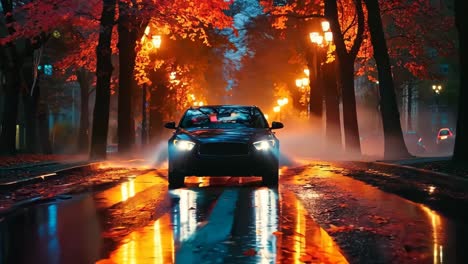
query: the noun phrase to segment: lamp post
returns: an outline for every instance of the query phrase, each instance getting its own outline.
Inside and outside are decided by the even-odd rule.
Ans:
[[[288,104],[289,101],[288,98],[284,97],[285,98],[278,99],[277,102],[278,105],[273,108],[273,111],[277,113],[278,113],[278,121],[281,121],[281,107],[282,107],[287,104]]]
[[[442,85],[432,85],[432,89],[435,94],[435,111],[436,113],[435,118],[436,130],[440,128],[441,124],[440,120],[439,97],[443,89]]]
[[[142,40],[141,38],[142,49],[145,49],[147,53],[155,52],[161,47],[162,39],[160,35],[150,35],[150,26],[147,26],[143,35]],[[148,136],[147,123],[147,85],[145,82],[142,86],[142,112],[141,135],[141,142],[142,146],[146,145]]]
[[[295,80],[295,83],[296,85],[301,91],[305,93],[305,97],[307,112],[307,117],[309,117],[310,111],[310,85],[309,87],[310,82],[308,77],[304,77],[305,78],[300,78]],[[305,69],[304,72],[305,72],[307,76],[309,76],[309,69]]]
[[[313,31],[309,33],[309,40],[312,45],[311,49],[308,53],[307,59],[309,71],[310,71],[309,78],[310,87],[309,100],[309,110],[311,114],[321,118],[323,113],[323,91],[321,77],[321,66],[325,61],[328,47],[329,47],[333,40],[333,35],[330,29],[330,25],[328,21],[321,21],[321,31]]]
[[[274,106],[273,108],[273,112],[278,113],[278,121],[280,121],[280,113],[281,107],[279,106]]]

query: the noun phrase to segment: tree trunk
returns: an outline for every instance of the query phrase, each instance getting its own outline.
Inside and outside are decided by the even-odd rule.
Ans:
[[[341,84],[343,108],[343,119],[345,138],[345,149],[348,154],[361,156],[361,151],[359,134],[356,107],[356,104],[354,84],[354,62],[363,40],[364,24],[364,14],[361,0],[354,0],[355,4],[357,16],[357,23],[358,25],[355,39],[349,51],[346,45],[338,17],[338,8],[336,0],[325,0],[325,15],[330,23],[331,30],[333,33],[334,42],[336,46],[336,52],[339,69],[339,76]]]
[[[89,97],[90,79],[89,72],[83,69],[77,70],[77,79],[79,83],[80,87],[80,118],[78,138],[78,153],[87,153],[89,149]]]
[[[141,133],[141,143],[142,149],[146,146],[147,142],[148,133],[147,128],[147,84],[143,84],[142,89],[142,114]]]
[[[116,0],[103,0],[103,6],[101,18],[100,32],[97,49],[97,63],[96,74],[97,78],[96,85],[96,94],[95,105],[93,113],[93,119],[92,134],[90,156],[91,159],[102,159],[106,158],[107,139],[109,119],[110,95],[110,81],[113,69],[111,58],[112,53],[111,46],[112,30],[114,22],[115,12]]]
[[[156,145],[161,139],[163,132],[163,115],[164,115],[162,107],[164,105],[167,95],[167,86],[161,83],[151,90],[150,106],[149,135],[150,141],[149,141],[152,146]]]
[[[50,136],[49,125],[49,111],[47,97],[47,90],[42,87],[40,88],[37,84],[35,89],[36,89],[38,93],[38,97],[40,97],[37,112],[38,137],[39,141],[39,148],[41,153],[46,154],[52,154],[52,149],[49,134]]]
[[[368,10],[368,25],[370,30],[371,40],[374,50],[374,57],[376,61],[378,72],[380,93],[381,97],[381,111],[384,136],[384,159],[390,159],[404,158],[410,156],[404,141],[401,126],[399,112],[396,99],[393,80],[388,52],[380,14],[380,10],[378,0],[364,0]]]
[[[342,147],[341,128],[339,104],[339,96],[338,91],[336,74],[337,68],[336,61],[329,63],[325,63],[323,66],[323,78],[325,95],[326,117],[326,135],[327,149],[330,149],[333,153],[336,151],[341,151]]]
[[[353,155],[361,155],[361,150],[359,132],[356,108],[356,104],[354,84],[354,72],[353,61],[346,60],[345,62],[339,61],[340,74],[341,78],[342,90],[343,114],[343,120],[345,136],[345,148],[347,153]]]
[[[14,42],[9,42],[6,46],[5,53],[6,57],[5,74],[6,78],[5,89],[5,98],[4,102],[2,123],[0,135],[0,154],[12,154],[16,153],[16,128],[18,113],[19,94],[20,84],[20,76],[18,73],[20,69],[20,59]],[[13,9],[12,1],[8,1],[2,0],[1,2],[6,23],[9,24],[8,29],[9,34],[13,34],[15,31],[12,25],[13,22],[15,22],[12,15],[6,15],[12,13]]]
[[[466,89],[468,86],[468,79],[467,75],[468,71],[468,53],[466,37],[468,36],[468,19],[463,9],[462,0],[455,0],[455,14],[456,26],[458,30],[459,44],[460,77],[460,85],[458,109],[458,113],[457,126],[453,159],[454,161],[463,162],[468,162],[468,109],[467,105],[468,97],[468,93]]]
[[[137,32],[136,28],[132,28],[134,18],[131,14],[129,4],[123,1],[119,1],[119,21],[118,25],[119,39],[118,45],[119,51],[119,85],[118,108],[118,150],[120,154],[124,154],[130,152],[134,139],[134,130],[132,114],[132,92],[133,76],[135,63],[136,53],[135,49],[136,43]]]
[[[413,131],[412,118],[413,99],[413,82],[414,81],[410,80],[407,85],[407,122],[406,126],[407,126],[406,130],[409,131]]]
[[[5,95],[6,100],[4,100],[3,115],[1,131],[0,138],[0,153],[5,154],[14,154],[16,151],[16,128],[18,112],[19,92],[20,81],[17,73],[18,71],[17,62],[14,61],[9,63],[6,74]],[[13,46],[9,49],[15,49]],[[16,53],[16,51],[10,51],[11,52]]]
[[[38,152],[38,140],[37,135],[38,137],[37,130],[37,114],[39,99],[39,93],[37,85],[33,91],[33,95],[28,94],[23,94],[23,104],[25,120],[26,140],[26,152],[30,153],[34,153]]]
[[[309,97],[309,103],[310,101],[309,109],[310,117],[313,124],[320,137],[322,130],[323,100],[323,92],[321,78],[321,69],[319,60],[322,56],[318,55],[319,50],[315,43],[309,43],[309,47],[311,45],[313,46],[308,48],[308,52],[306,52],[306,58],[310,74],[309,75],[310,90]]]

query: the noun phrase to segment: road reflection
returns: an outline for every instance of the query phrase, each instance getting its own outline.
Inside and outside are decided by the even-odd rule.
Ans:
[[[98,263],[121,263],[125,264],[144,263],[300,263],[308,262],[327,263],[348,263],[329,235],[308,216],[301,203],[293,194],[280,192],[276,189],[260,188],[192,188],[175,190],[171,194],[173,203],[171,211],[143,229],[134,231],[126,237],[121,245],[111,254],[109,259],[102,260]]]
[[[59,204],[55,203],[39,205],[33,210],[25,210],[21,213],[12,215],[0,222],[0,263],[35,263],[40,264],[45,263],[49,264],[60,263],[91,263],[99,257],[102,244],[100,233],[101,232],[92,197],[87,197],[83,199],[69,201],[65,204]]]
[[[313,166],[304,166],[303,171],[299,173],[299,168],[284,169],[282,183],[286,185],[303,186],[303,191],[298,194],[300,198],[316,204],[326,203],[332,197],[344,202],[340,205],[340,210],[347,211],[346,224],[358,227],[367,227],[374,231],[392,238],[389,244],[404,250],[393,252],[399,258],[410,258],[413,263],[432,263],[436,264],[449,263],[466,263],[467,257],[463,244],[467,235],[465,219],[448,218],[430,209],[426,206],[408,201],[399,196],[385,192],[380,189],[349,177],[342,177],[343,170],[329,163],[324,162]],[[352,211],[357,205],[369,209],[369,214],[359,214],[354,216]],[[381,256],[387,253],[377,244],[368,244],[369,249],[375,252],[382,250]],[[320,184],[321,188],[316,188],[312,185],[308,184],[307,175],[314,175],[314,184]],[[320,214],[322,206],[312,206],[311,210],[313,214]],[[376,171],[380,177],[394,177],[394,175]],[[437,190],[434,186],[429,186],[427,191],[430,195]],[[316,193],[313,189],[322,189],[321,193]]]
[[[435,212],[427,207],[423,205],[421,205],[422,210],[426,213],[430,221],[432,228],[433,251],[433,263],[436,264],[440,264],[444,263],[444,257],[443,250],[444,252],[443,242],[440,233],[442,233],[441,217]]]

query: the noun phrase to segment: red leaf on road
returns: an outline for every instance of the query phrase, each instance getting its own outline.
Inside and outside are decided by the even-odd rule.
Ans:
[[[244,250],[243,255],[248,256],[255,256],[257,253],[257,251],[253,249],[249,249],[245,251]]]

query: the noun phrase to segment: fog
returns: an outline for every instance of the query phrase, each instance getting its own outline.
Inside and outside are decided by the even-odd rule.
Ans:
[[[280,166],[294,166],[306,163],[311,160],[325,160],[329,161],[340,160],[378,160],[383,158],[384,144],[380,113],[374,108],[358,104],[357,110],[361,145],[361,155],[351,155],[344,151],[344,144],[340,145],[344,140],[343,124],[341,124],[341,129],[342,139],[327,141],[325,133],[325,119],[321,120],[317,118],[307,119],[291,106],[288,111],[286,108],[281,115],[277,115],[268,111],[268,109],[262,109],[263,112],[269,116],[269,124],[273,121],[280,121],[284,124],[284,128],[273,130],[280,141]],[[452,148],[442,153],[435,148],[435,140],[438,129],[434,128],[431,131],[431,118],[433,118],[433,113],[425,111],[420,113],[416,122],[414,121],[410,130],[407,123],[402,122],[402,128],[404,133],[409,130],[417,132],[418,137],[421,137],[427,149],[427,153],[414,153],[411,144],[415,144],[406,140],[410,153],[415,156],[426,156],[451,155]],[[164,169],[167,168],[167,141],[171,135],[171,130],[164,129],[164,134],[163,139],[143,149],[138,150],[138,156],[144,156],[145,161],[145,165]]]

